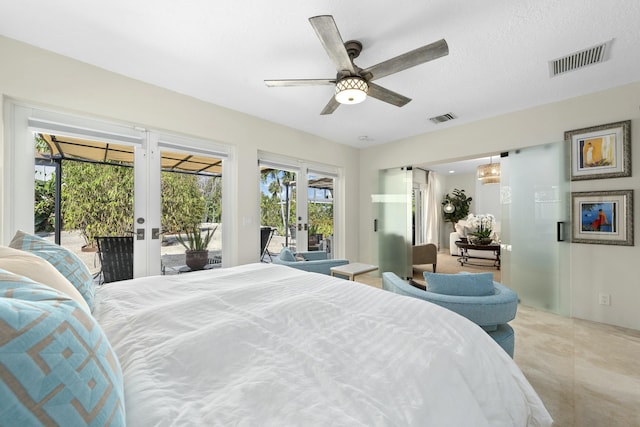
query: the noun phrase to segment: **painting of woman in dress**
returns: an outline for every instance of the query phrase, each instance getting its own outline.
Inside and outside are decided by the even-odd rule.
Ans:
[[[602,136],[594,138],[583,139],[579,141],[581,149],[581,157],[580,165],[582,169],[589,168],[615,167],[615,134],[611,134]]]
[[[581,203],[581,231],[586,232],[613,233],[617,232],[616,221],[617,206],[615,202],[607,202],[603,203]]]

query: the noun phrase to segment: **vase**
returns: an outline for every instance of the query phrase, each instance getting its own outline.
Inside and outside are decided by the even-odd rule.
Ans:
[[[208,262],[208,250],[189,250],[185,252],[185,262],[187,266],[193,270],[202,270]]]
[[[487,237],[470,236],[469,239],[470,242],[475,245],[487,245],[491,244],[493,238]]]

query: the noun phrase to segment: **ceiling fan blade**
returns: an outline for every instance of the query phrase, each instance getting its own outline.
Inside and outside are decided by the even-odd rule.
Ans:
[[[320,114],[322,115],[326,115],[331,114],[340,106],[340,102],[336,101],[334,96],[331,97],[331,98]]]
[[[331,15],[322,15],[309,18],[309,20],[327,53],[330,58],[333,62],[338,72],[346,70],[355,75],[355,69],[345,47],[341,36],[333,18]]]
[[[292,79],[290,80],[264,80],[265,84],[269,87],[284,87],[303,86],[326,85],[336,85],[336,79]]]
[[[402,107],[412,100],[411,99],[373,83],[369,82],[368,85],[369,85],[368,96],[372,97],[391,104],[400,107]]]
[[[444,56],[448,55],[449,51],[446,40],[442,39],[438,41],[405,53],[368,68],[362,71],[361,75],[370,72],[372,76],[370,80],[374,80],[421,64]]]

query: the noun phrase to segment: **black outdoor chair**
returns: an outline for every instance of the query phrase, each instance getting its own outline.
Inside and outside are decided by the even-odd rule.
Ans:
[[[260,258],[261,262],[265,262],[264,260],[265,256],[269,256],[269,260],[272,260],[271,256],[268,250],[268,246],[272,237],[274,233],[274,229],[271,227],[261,227],[260,231],[261,237],[261,253]]]
[[[121,236],[111,237],[97,237],[98,249],[101,266],[102,279],[101,283],[106,283],[130,279],[133,279],[133,236]]]

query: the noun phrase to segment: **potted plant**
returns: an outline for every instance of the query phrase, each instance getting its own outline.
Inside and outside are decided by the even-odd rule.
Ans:
[[[185,231],[186,237],[185,239],[180,233],[176,235],[177,240],[186,248],[185,255],[185,262],[187,266],[193,270],[202,270],[208,262],[208,246],[214,233],[217,228],[217,225],[213,230],[207,229],[207,234],[203,237],[201,229],[198,227]]]
[[[451,222],[455,232],[455,225],[458,221],[467,217],[469,213],[470,205],[472,201],[472,197],[467,197],[465,190],[453,189],[452,195],[446,194],[442,203],[444,219],[447,222]]]
[[[495,223],[495,217],[490,214],[473,216],[475,215],[470,214],[467,219],[468,223],[475,228],[475,231],[469,234],[469,239],[471,243],[481,245],[489,245],[493,240],[493,230]]]

